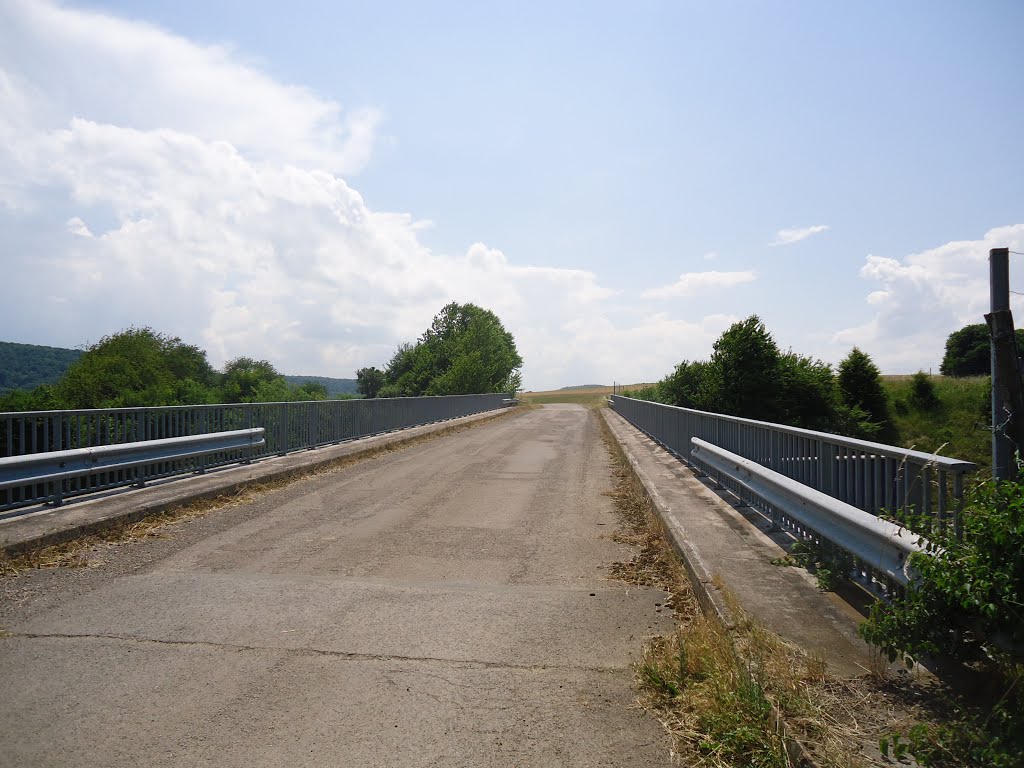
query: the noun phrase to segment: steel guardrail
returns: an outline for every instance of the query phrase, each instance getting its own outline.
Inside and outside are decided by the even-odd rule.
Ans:
[[[511,406],[506,392],[470,395],[287,402],[16,412],[0,413],[0,458],[196,435],[261,427],[265,433],[265,443],[250,450],[252,460],[330,445],[378,434],[457,418]],[[135,483],[134,472],[127,470],[86,478],[64,480],[64,497]],[[37,486],[0,488],[0,513],[48,501],[45,487]],[[210,454],[205,459],[206,468],[234,462],[233,457]],[[166,466],[166,476],[190,471],[171,463]]]
[[[828,433],[678,407],[615,395],[611,399],[614,410],[681,460],[692,465],[691,440],[696,437],[875,516],[892,518],[900,522],[923,521],[928,525],[950,525],[959,532],[959,512],[962,505],[965,477],[978,468],[971,462]]]
[[[0,489],[43,486],[47,501],[57,506],[63,502],[65,481],[110,473],[120,473],[134,469],[133,484],[140,486],[153,477],[167,475],[167,470],[145,471],[152,467],[165,467],[170,464],[177,465],[182,472],[187,468],[201,473],[205,471],[205,456],[220,453],[248,464],[252,449],[265,444],[263,427],[216,433],[57,451],[0,458]]]
[[[711,476],[720,481],[727,478],[744,489],[768,510],[777,526],[788,529],[800,538],[822,539],[852,556],[851,571],[870,576],[877,582],[905,587],[915,576],[908,568],[911,555],[926,549],[920,537],[903,527],[875,516],[742,457],[724,450],[698,438],[692,438],[692,458]]]

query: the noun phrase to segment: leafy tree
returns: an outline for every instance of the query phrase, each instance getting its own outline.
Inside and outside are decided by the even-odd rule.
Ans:
[[[984,324],[969,324],[949,335],[946,342],[944,355],[940,367],[940,372],[944,375],[957,377],[987,375],[991,374],[990,337],[988,326]],[[1018,349],[1024,349],[1024,329],[1016,329]]]
[[[779,399],[780,389],[779,370],[782,356],[773,338],[759,317],[755,315],[733,325],[723,333],[715,343],[710,363],[714,370],[710,372],[720,383],[716,390],[718,411],[732,415],[767,421],[778,421],[782,411]]]
[[[226,403],[265,402],[282,402],[291,400],[291,388],[270,362],[242,356],[229,361],[225,366],[220,389],[222,401]]]
[[[57,399],[67,408],[100,408],[186,404],[210,401],[216,374],[206,359],[206,353],[195,346],[186,344],[178,338],[165,335],[146,327],[133,328],[105,337],[82,354],[56,386]]]
[[[356,375],[358,392],[368,398],[376,398],[381,389],[385,383],[385,376],[384,372],[375,367],[367,367],[357,370]]]
[[[819,431],[836,431],[844,419],[839,392],[831,366],[821,361],[790,352],[780,356],[777,371],[777,392],[778,402],[774,405],[766,404],[765,411],[774,410],[779,421],[786,424]]]
[[[839,365],[837,380],[843,403],[850,409],[860,409],[865,416],[850,435],[874,438],[887,442],[895,439],[896,435],[889,407],[889,402],[882,380],[880,371],[868,355],[855,346]]]
[[[321,382],[313,380],[309,380],[292,389],[290,399],[297,401],[318,401],[328,399],[328,390],[325,384]],[[285,378],[285,384],[289,383]]]
[[[700,410],[714,410],[716,390],[713,366],[709,362],[701,361],[688,362],[684,360],[656,386],[657,399],[668,404]]]
[[[381,397],[509,392],[522,384],[519,372],[522,362],[513,338],[494,313],[472,304],[451,303],[441,310],[415,345],[405,344],[399,346],[385,370],[386,383],[378,392]]]

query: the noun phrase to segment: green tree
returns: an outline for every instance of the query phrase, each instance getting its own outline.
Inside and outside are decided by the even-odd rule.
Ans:
[[[716,410],[716,380],[713,367],[709,362],[703,361],[689,362],[684,360],[667,376],[658,383],[657,388],[658,400],[675,406],[700,410]]]
[[[836,431],[843,422],[839,393],[831,366],[821,361],[789,352],[780,356],[777,371],[777,391],[778,403],[765,405],[764,410],[768,412],[774,411],[778,420],[788,425],[820,431]]]
[[[376,398],[385,383],[385,376],[384,372],[375,367],[364,367],[356,371],[357,385],[357,389],[360,394],[367,398]]]
[[[781,354],[773,338],[759,317],[755,315],[731,326],[715,342],[711,359],[712,375],[720,382],[716,388],[717,410],[726,414],[767,421],[778,421],[783,410],[779,399]]]
[[[242,356],[229,361],[225,366],[220,389],[222,402],[228,403],[261,402],[282,402],[292,400],[292,389],[271,363],[265,360],[258,360]]]
[[[313,380],[308,380],[293,388],[291,394],[291,399],[297,401],[319,401],[328,399],[328,391],[326,385],[321,382]]]
[[[838,384],[843,402],[849,409],[860,409],[865,415],[851,436],[871,438],[888,442],[897,438],[890,411],[888,397],[883,384],[880,371],[868,355],[855,346],[841,362],[838,369]]]
[[[944,375],[956,377],[987,375],[991,374],[990,337],[987,324],[968,324],[949,335],[946,342],[944,355],[940,367],[940,372]],[[1024,329],[1016,329],[1017,347],[1024,350]]]
[[[56,387],[57,398],[67,408],[100,408],[186,404],[211,401],[216,374],[208,362],[204,351],[195,346],[186,344],[176,337],[165,335],[146,327],[132,328],[106,337],[86,350],[76,362],[71,365]]]
[[[412,396],[508,392],[519,387],[521,380],[519,372],[522,362],[513,338],[494,313],[472,304],[451,303],[441,310],[415,345],[406,344],[400,345],[385,370],[386,385],[379,391],[380,396]]]

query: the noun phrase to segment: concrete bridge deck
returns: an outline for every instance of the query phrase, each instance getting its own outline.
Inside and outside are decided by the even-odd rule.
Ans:
[[[0,738],[0,763],[21,766],[652,766],[669,764],[669,743],[658,722],[634,707],[630,663],[646,635],[670,629],[670,619],[655,611],[665,594],[606,580],[607,566],[629,554],[609,538],[617,523],[609,496],[612,479],[595,412],[567,404],[529,411],[323,474],[173,527],[167,537],[100,549],[85,568],[35,571],[0,583],[0,680],[4,680]]]

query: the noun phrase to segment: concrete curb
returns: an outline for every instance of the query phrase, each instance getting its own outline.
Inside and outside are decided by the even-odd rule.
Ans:
[[[12,557],[169,512],[191,503],[234,495],[247,488],[299,478],[343,461],[363,457],[385,448],[401,446],[427,436],[508,416],[513,411],[506,408],[367,437],[335,445],[295,452],[282,457],[264,459],[249,465],[236,465],[211,471],[204,475],[188,475],[154,482],[146,487],[118,489],[100,497],[84,497],[67,501],[61,508],[47,507],[24,515],[0,521],[0,557]]]
[[[669,506],[651,478],[641,465],[625,437],[625,430],[639,431],[610,408],[601,408],[601,414],[626,458],[634,474],[643,487],[669,536],[670,543],[682,562],[704,613],[718,621],[727,631],[733,640],[733,653],[737,653],[735,646],[736,617],[705,561],[687,538],[685,529],[669,512]],[[772,726],[783,740],[790,760],[796,765],[806,768],[820,768],[819,764],[800,741],[789,735],[782,712],[772,703]]]

